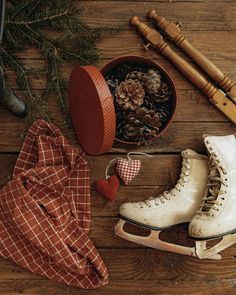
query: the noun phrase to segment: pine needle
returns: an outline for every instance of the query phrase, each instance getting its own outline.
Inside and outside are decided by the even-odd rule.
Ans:
[[[99,27],[91,29],[79,20],[80,11],[71,4],[71,0],[52,0],[48,1],[40,0],[25,0],[22,6],[22,0],[12,0],[7,3],[5,26],[2,55],[4,65],[9,67],[17,74],[17,86],[22,89],[27,97],[29,112],[28,119],[31,124],[38,117],[51,121],[52,117],[49,113],[46,103],[46,97],[51,96],[56,97],[61,112],[64,116],[65,122],[69,121],[67,97],[67,83],[63,77],[61,68],[64,63],[71,62],[82,65],[92,64],[100,60],[101,56],[99,51],[96,47],[96,42],[102,37],[108,34],[113,34],[120,31],[122,28],[118,26]],[[35,48],[39,50],[43,58],[47,64],[47,68],[38,69],[34,68],[26,69],[21,59],[18,57],[20,52],[29,48]],[[34,94],[29,77],[37,77],[42,78],[44,74],[46,81],[46,89],[41,97]],[[55,31],[60,33],[60,37],[51,37]]]

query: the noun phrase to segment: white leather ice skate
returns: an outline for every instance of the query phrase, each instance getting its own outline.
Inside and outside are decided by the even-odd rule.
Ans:
[[[192,256],[197,256],[196,249],[195,247],[187,247],[166,242],[161,240],[159,237],[160,232],[164,229],[180,223],[190,222],[192,218],[198,209],[202,201],[207,182],[208,172],[207,157],[188,149],[182,152],[183,162],[180,177],[174,188],[169,191],[164,192],[157,197],[148,198],[143,202],[124,203],[120,208],[119,214],[121,218],[115,228],[116,235],[133,242],[161,250],[164,250]],[[148,237],[144,237],[131,234],[124,231],[123,226],[127,221],[152,230]],[[218,260],[221,257],[217,255],[210,257]]]
[[[230,135],[228,136],[205,136],[204,141],[210,155],[209,162],[209,173],[208,182],[204,197],[200,208],[195,215],[189,225],[189,235],[199,240],[200,239],[205,241],[197,241],[198,251],[198,256],[201,258],[207,258],[236,243],[236,171],[236,140],[234,135]],[[207,249],[207,239],[213,239],[219,237],[223,237],[221,241],[213,247]]]

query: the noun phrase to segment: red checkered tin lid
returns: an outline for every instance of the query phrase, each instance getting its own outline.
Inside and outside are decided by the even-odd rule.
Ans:
[[[103,76],[99,70],[92,66],[76,66],[73,70],[70,77],[68,89],[69,97],[69,108],[75,132],[80,143],[86,152],[91,155],[98,155],[107,152],[112,146],[115,139],[116,123],[116,118],[112,95],[106,82]]]

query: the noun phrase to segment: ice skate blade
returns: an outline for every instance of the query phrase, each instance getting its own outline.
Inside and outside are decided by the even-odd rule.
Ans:
[[[146,237],[140,236],[125,232],[123,228],[126,222],[130,222],[126,220],[120,219],[116,225],[115,228],[115,234],[120,237],[126,240],[137,243],[138,244],[160,250],[171,252],[196,257],[202,259],[199,255],[204,257],[205,258],[217,260],[221,259],[220,255],[216,253],[212,253],[208,252],[208,257],[205,257],[202,252],[202,251],[206,249],[206,245],[202,244],[202,241],[199,241],[198,246],[198,248],[194,247],[188,247],[174,244],[163,241],[159,238],[160,230],[152,230],[151,228],[151,232],[150,235]]]
[[[212,258],[212,256],[219,255],[218,253],[235,244],[236,242],[236,233],[231,233],[233,234],[228,234],[222,237],[222,240],[211,248],[207,249],[207,242],[210,240],[201,240],[195,241],[196,253],[199,258],[199,259]]]

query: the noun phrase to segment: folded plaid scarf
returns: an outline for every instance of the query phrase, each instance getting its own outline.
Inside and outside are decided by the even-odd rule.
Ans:
[[[88,236],[90,221],[90,184],[88,163],[85,158],[85,154],[78,148],[70,145],[57,127],[42,120],[37,120],[30,129],[25,140],[15,167],[12,180],[0,190],[0,255],[35,273],[56,281],[82,288],[95,288],[108,283],[107,269],[94,245]]]

